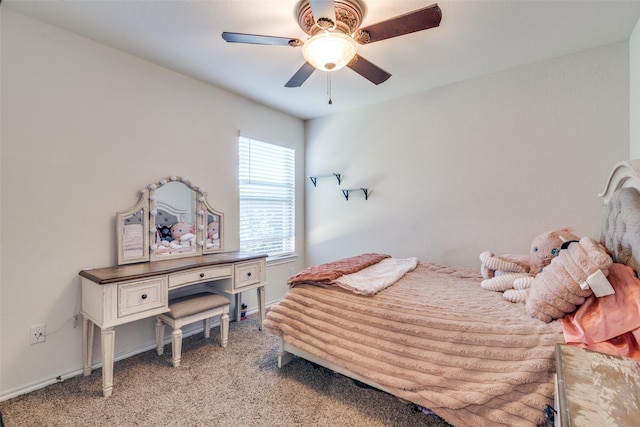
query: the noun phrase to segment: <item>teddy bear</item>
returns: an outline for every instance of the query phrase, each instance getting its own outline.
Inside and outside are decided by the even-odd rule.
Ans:
[[[179,222],[173,225],[172,225],[170,230],[173,240],[170,244],[171,247],[176,249],[182,247],[194,246],[196,240],[194,227],[186,223],[182,222]]]
[[[528,291],[535,276],[545,267],[551,263],[552,259],[559,255],[562,245],[566,242],[580,240],[567,228],[542,233],[532,241],[528,255],[518,254],[509,254],[497,256],[488,250],[480,254],[482,280],[481,287],[487,290],[502,292],[505,299],[511,302],[526,302]]]
[[[220,244],[219,239],[219,221],[212,221],[208,223],[207,230],[207,241],[206,239],[207,248],[219,247]]]
[[[162,226],[158,225],[157,227],[158,235],[158,239],[163,246],[167,246],[171,243],[170,242],[174,240],[172,236],[171,235],[171,230],[169,226],[165,225]]]

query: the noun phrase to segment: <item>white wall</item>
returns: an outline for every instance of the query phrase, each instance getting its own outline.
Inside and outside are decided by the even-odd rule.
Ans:
[[[1,197],[0,400],[81,371],[81,323],[74,320],[79,310],[79,271],[86,267],[102,267],[115,264],[115,213],[133,207],[141,187],[170,175],[181,175],[206,188],[212,206],[225,213],[225,250],[238,250],[237,137],[240,130],[297,148],[299,183],[304,181],[304,125],[302,121],[4,8],[1,13],[2,96]],[[154,325],[152,319],[116,328],[116,356],[154,347]],[[302,260],[268,268],[267,304],[276,301],[284,294],[289,268],[301,269]],[[29,326],[45,322],[48,334],[44,344],[29,345]],[[300,204],[297,247],[303,252],[303,220],[304,186],[300,184],[297,199]],[[255,307],[255,294],[245,296],[250,310]],[[101,356],[97,344],[96,361]]]
[[[636,24],[629,41],[630,87],[630,95],[629,99],[630,105],[630,157],[634,159],[640,158],[640,19]]]
[[[343,114],[308,121],[306,127],[306,166],[308,175],[330,172],[344,173],[342,188],[369,187],[371,192],[368,202],[356,192],[346,202],[334,180],[320,180],[316,189],[307,183],[306,215],[307,263],[312,264],[371,251],[387,253],[397,257],[417,256],[422,261],[444,262],[473,267],[479,266],[478,255],[486,250],[502,253],[527,253],[532,238],[545,231],[570,225],[577,234],[598,237],[601,211],[597,193],[602,190],[612,166],[629,155],[629,87],[628,44],[623,42],[520,68],[513,69]]]

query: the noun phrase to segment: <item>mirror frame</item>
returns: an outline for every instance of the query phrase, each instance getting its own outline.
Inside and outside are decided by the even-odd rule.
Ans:
[[[116,224],[117,264],[119,265],[197,256],[224,251],[224,234],[223,230],[224,220],[224,214],[211,206],[207,199],[207,194],[203,187],[199,187],[184,177],[176,176],[169,176],[149,185],[140,191],[140,198],[136,205],[130,209],[116,214]],[[156,190],[171,182],[176,182],[185,185],[186,189],[194,193],[195,205],[195,223],[196,247],[195,251],[160,255],[154,252],[157,247],[156,239],[157,233],[155,219],[157,213]],[[129,254],[125,249],[125,241],[124,237],[126,220],[142,211],[142,234],[141,239],[142,253]],[[207,215],[217,216],[219,220],[218,226],[219,242],[217,246],[207,248]]]
[[[116,235],[117,255],[118,265],[149,261],[149,234],[147,231],[149,228],[148,224],[149,220],[148,192],[145,187],[141,192],[140,199],[132,209],[122,212],[116,214]],[[125,249],[125,241],[124,237],[125,229],[125,223],[128,218],[135,215],[142,211],[141,235],[142,254],[129,254]]]

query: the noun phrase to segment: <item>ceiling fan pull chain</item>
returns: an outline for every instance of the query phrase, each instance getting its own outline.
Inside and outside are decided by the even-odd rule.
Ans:
[[[332,104],[331,93],[331,72],[327,72],[327,93],[329,98],[328,103],[330,105]]]

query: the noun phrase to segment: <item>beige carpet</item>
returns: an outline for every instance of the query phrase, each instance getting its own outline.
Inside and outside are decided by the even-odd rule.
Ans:
[[[114,368],[114,389],[111,398],[102,398],[100,369],[88,377],[78,376],[19,397],[0,403],[0,409],[6,427],[31,426],[330,426],[413,426],[446,427],[450,425],[434,415],[421,412],[390,395],[370,388],[360,386],[350,379],[298,358],[282,369],[277,368],[278,339],[267,332],[257,330],[257,320],[255,314],[244,321],[231,323],[228,347],[224,349],[218,346],[219,328],[212,329],[212,339],[204,340],[200,333],[184,340],[181,367],[173,368],[169,362],[171,352],[170,345],[165,346],[165,355],[157,356],[154,350],[117,362]]]

